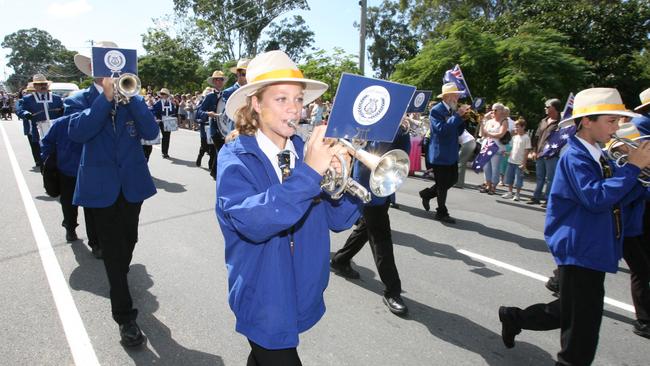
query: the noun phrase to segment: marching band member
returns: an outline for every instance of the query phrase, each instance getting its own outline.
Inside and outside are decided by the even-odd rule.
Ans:
[[[168,158],[170,157],[168,153],[170,141],[171,132],[177,130],[177,125],[174,125],[177,115],[178,108],[170,96],[170,91],[166,88],[162,88],[159,93],[160,99],[153,105],[153,112],[158,122],[162,137],[162,142],[161,149],[163,158]]]
[[[0,90],[0,112],[2,119],[9,120],[11,120],[11,110],[12,100],[11,96],[6,94],[4,90]]]
[[[430,117],[430,139],[427,159],[432,165],[434,176],[434,185],[419,192],[424,210],[429,211],[430,207],[429,201],[433,198],[437,197],[438,208],[436,210],[435,219],[443,222],[452,224],[456,222],[449,214],[446,204],[447,192],[456,182],[458,178],[458,139],[464,130],[464,122],[463,118],[470,106],[464,105],[458,106],[458,101],[463,92],[459,90],[454,82],[442,85],[442,93],[437,97],[443,100],[431,108]]]
[[[514,337],[523,329],[542,330],[561,329],[561,349],[558,355],[557,365],[589,365],[593,360],[596,352],[603,309],[605,272],[616,273],[622,253],[624,229],[621,219],[627,217],[626,206],[645,192],[637,179],[641,169],[650,166],[650,142],[642,142],[638,149],[630,149],[627,164],[619,168],[605,159],[597,143],[606,143],[618,128],[618,116],[633,115],[626,111],[618,91],[610,88],[592,88],[581,91],[575,97],[573,118],[561,122],[566,124],[572,121],[577,125],[577,134],[570,138],[567,150],[560,158],[549,198],[545,227],[545,238],[559,268],[560,288],[559,299],[548,304],[535,304],[523,310],[515,307],[500,307],[499,318],[502,323],[502,339],[507,348],[514,347]]]
[[[40,140],[50,128],[51,121],[63,115],[63,103],[61,98],[57,95],[50,92],[49,87],[51,83],[43,74],[36,74],[33,77],[32,85],[35,92],[26,95],[17,102],[16,113],[19,118],[30,123],[30,130],[32,151],[37,167],[42,167],[42,161],[40,158]]]
[[[19,101],[25,96],[29,94],[34,92],[34,90],[32,82],[29,82],[25,88],[17,96],[18,100],[16,103],[16,113],[18,117],[22,120],[23,126],[23,133],[27,138],[31,151],[34,161],[36,167],[40,169],[41,167],[40,144],[37,137],[33,137],[32,134],[31,121],[18,115],[19,111],[17,107]]]
[[[68,131],[70,116],[67,115],[55,120],[51,127],[45,136],[41,141],[41,149],[42,161],[46,161],[47,158],[54,153],[56,154],[56,163],[59,173],[60,189],[60,202],[64,219],[62,224],[66,229],[66,241],[70,242],[78,240],[75,229],[78,225],[77,221],[78,213],[78,206],[73,204],[73,198],[81,156],[83,145],[73,141],[69,137]],[[91,249],[94,256],[100,260],[102,257],[102,251],[99,245],[93,222],[90,213],[90,209],[84,207],[84,214],[88,244]]]
[[[328,284],[329,230],[340,231],[351,227],[358,217],[359,201],[348,195],[335,202],[321,191],[320,181],[330,165],[340,168],[333,159],[336,153],[347,154],[347,150],[324,139],[325,126],[316,128],[303,153],[303,143],[288,122],[298,123],[302,106],[314,100],[327,89],[327,84],[306,78],[283,51],[271,51],[259,55],[250,62],[247,76],[249,83],[231,94],[226,107],[226,114],[236,122],[233,139],[218,153],[216,213],[225,241],[225,258],[228,271],[229,304],[236,317],[236,331],[248,338],[251,348],[247,365],[301,365],[297,351],[298,335],[314,326],[325,312],[323,293]]]
[[[138,235],[139,215],[143,201],[155,194],[156,190],[143,154],[140,139],[151,140],[158,136],[159,129],[142,96],[133,96],[127,104],[116,104],[113,80],[109,78],[97,78],[90,87],[65,99],[65,114],[70,115],[69,136],[72,141],[83,144],[83,147],[73,200],[73,204],[89,208],[103,254],[105,267],[109,283],[112,315],[119,327],[122,344],[129,348],[144,343],[144,337],[136,322],[137,310],[133,305],[128,285],[127,275]],[[92,76],[90,58],[77,53],[74,59],[76,65],[85,75]],[[113,42],[97,42],[98,47],[117,47]]]
[[[402,289],[401,282],[394,258],[392,234],[388,212],[390,203],[394,198],[394,194],[387,197],[378,197],[373,194],[372,200],[363,207],[362,216],[353,232],[349,236],[344,246],[333,255],[330,266],[335,273],[344,277],[357,280],[360,276],[357,271],[351,268],[351,260],[363,247],[366,242],[370,243],[374,260],[381,280],[385,287],[382,301],[393,314],[404,315],[409,311],[401,296]],[[369,142],[365,150],[373,155],[380,156],[395,148],[401,148],[408,154],[408,147],[403,144],[403,136],[408,136],[408,131],[400,127],[392,143],[380,142]],[[354,168],[354,179],[363,185],[370,192],[369,186],[370,170],[364,165],[357,161]]]
[[[210,170],[210,173],[213,178],[217,175],[214,164],[217,151],[216,146],[220,149],[224,142],[224,137],[216,127],[217,119],[220,118],[225,109],[225,102],[222,98],[222,92],[225,80],[225,76],[222,71],[216,70],[207,80],[208,84],[213,85],[213,91],[205,96],[197,110],[197,120],[199,121],[200,131],[201,145],[195,165],[200,166],[203,155],[207,153],[209,157],[208,165]],[[206,133],[206,122],[209,122],[209,131]],[[207,138],[210,133],[211,143]]]

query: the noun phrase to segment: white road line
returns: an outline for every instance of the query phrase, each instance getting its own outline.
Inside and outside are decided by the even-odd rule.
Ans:
[[[50,241],[31,195],[4,127],[0,123],[0,131],[4,140],[8,155],[26,212],[30,222],[32,230],[52,294],[75,364],[79,366],[88,366],[100,365],[66,281],[55,255]]]
[[[489,263],[494,265],[514,272],[540,281],[545,282],[548,280],[548,277],[508,264],[491,258],[462,249],[457,250],[457,252],[468,256],[481,261]],[[633,306],[617,300],[605,297],[604,302],[607,304],[632,313],[635,313],[635,310]]]

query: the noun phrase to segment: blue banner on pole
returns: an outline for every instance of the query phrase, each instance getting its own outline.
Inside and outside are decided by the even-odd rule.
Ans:
[[[352,139],[356,138],[369,141],[382,141],[389,142],[393,140],[405,112],[416,88],[412,86],[345,73],[342,74],[339,84],[334,104],[331,111],[325,135],[326,137]]]
[[[428,102],[433,92],[429,90],[416,90],[411,100],[407,109],[407,113],[423,113],[425,110]]]
[[[129,49],[109,48],[93,47],[92,52],[91,65],[93,77],[113,77],[121,74],[128,73],[137,74],[137,51],[134,49]]]

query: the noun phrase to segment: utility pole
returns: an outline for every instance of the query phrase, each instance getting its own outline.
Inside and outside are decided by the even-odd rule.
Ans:
[[[365,75],[365,52],[366,30],[367,6],[367,0],[360,0],[359,4],[361,8],[360,25],[360,38],[359,61],[359,67],[361,75]]]

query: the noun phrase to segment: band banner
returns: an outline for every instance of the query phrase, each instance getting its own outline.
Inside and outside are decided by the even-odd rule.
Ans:
[[[411,100],[407,109],[407,113],[423,113],[425,110],[428,102],[432,94],[432,90],[416,90]]]
[[[120,74],[129,73],[137,75],[137,51],[133,49],[105,48],[99,47],[93,47],[92,50],[91,64],[92,74],[93,77],[113,77]]]
[[[325,136],[331,138],[360,139],[370,141],[379,141],[392,142],[394,137],[415,90],[414,86],[407,85],[345,73],[343,73],[340,80],[335,99],[329,119]]]

